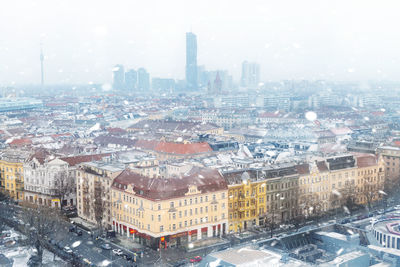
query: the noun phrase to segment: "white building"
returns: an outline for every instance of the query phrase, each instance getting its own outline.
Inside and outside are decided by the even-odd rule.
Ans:
[[[74,176],[69,167],[68,163],[60,159],[52,157],[46,158],[42,158],[33,156],[28,162],[24,163],[24,180],[25,200],[28,202],[40,205],[44,205],[54,207],[61,207],[61,200],[63,205],[64,206],[71,205],[75,205],[76,198],[74,180]]]

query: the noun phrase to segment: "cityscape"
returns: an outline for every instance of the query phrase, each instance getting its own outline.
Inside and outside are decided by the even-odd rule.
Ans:
[[[12,54],[13,47],[5,47],[6,41],[0,41],[0,55],[4,55],[6,65],[0,66],[0,266],[197,266],[201,267],[262,266],[366,266],[400,266],[400,84],[395,53],[386,61],[384,43],[380,48],[381,62],[357,61],[358,51],[341,74],[328,65],[329,75],[308,57],[302,63],[310,75],[292,75],[289,65],[286,71],[259,56],[252,56],[251,36],[237,36],[236,42],[243,46],[249,45],[248,55],[242,54],[239,62],[236,55],[224,56],[238,45],[221,49],[219,59],[207,49],[229,38],[221,33],[210,41],[201,25],[220,27],[220,19],[239,33],[248,30],[263,12],[253,10],[275,8],[270,2],[260,6],[252,0],[246,7],[232,3],[230,12],[204,18],[192,9],[194,28],[179,31],[179,57],[166,65],[172,72],[160,72],[164,59],[136,61],[126,60],[139,51],[112,46],[112,50],[121,49],[122,57],[108,55],[100,43],[115,31],[109,18],[131,19],[123,9],[127,1],[118,1],[122,8],[118,13],[103,18],[105,24],[95,27],[93,41],[104,55],[93,64],[96,68],[77,74],[68,70],[72,54],[56,55],[50,33],[39,36],[34,65],[22,55],[13,62],[7,62],[7,51]],[[315,48],[296,42],[280,52],[289,54],[300,50],[298,60]],[[148,39],[161,31],[143,23],[139,26],[127,23],[139,37],[142,26]],[[361,72],[364,65],[380,68],[375,76],[365,73],[353,77],[348,75]],[[176,37],[159,42],[175,56]],[[116,8],[100,3],[92,7],[99,14]],[[34,70],[12,73],[18,64],[26,64]],[[151,4],[140,4],[137,8],[147,14]],[[375,39],[374,29],[365,27],[366,36]],[[178,17],[183,14],[171,10],[180,5],[172,1],[170,11]],[[65,68],[56,70],[55,59],[65,63]],[[89,13],[76,16],[77,21],[93,16]],[[365,11],[388,8],[376,4]],[[310,31],[296,20],[300,25],[295,32]],[[236,20],[250,21],[245,25],[231,24]],[[249,7],[256,14],[254,18],[246,15]],[[390,22],[396,14],[388,11],[387,18]],[[76,29],[77,41],[84,28],[82,23],[82,29]],[[275,70],[286,79],[274,78]],[[127,42],[133,37],[123,32]],[[37,3],[27,7],[36,8],[42,5]],[[148,40],[149,47],[159,47]],[[87,63],[82,56],[82,65],[83,69]],[[60,1],[66,9],[70,4]],[[264,27],[280,28],[272,24]],[[263,45],[269,49],[273,43]],[[326,10],[317,5],[316,10]]]

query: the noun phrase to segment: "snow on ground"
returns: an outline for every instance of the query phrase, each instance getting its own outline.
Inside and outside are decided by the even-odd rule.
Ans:
[[[35,254],[37,250],[32,247],[18,245],[18,242],[16,245],[8,247],[0,245],[0,254],[4,254],[8,258],[12,259],[14,261],[13,266],[18,267],[27,266],[27,262],[29,261],[30,256]],[[56,256],[55,259],[53,253],[47,250],[44,250],[43,255],[43,267],[62,267],[67,266],[67,263],[60,258]],[[9,229],[14,233],[19,233],[12,229]],[[54,257],[54,262],[53,260]]]

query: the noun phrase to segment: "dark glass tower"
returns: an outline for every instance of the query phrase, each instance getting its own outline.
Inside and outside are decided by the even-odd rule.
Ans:
[[[187,89],[190,90],[196,90],[198,86],[197,81],[197,39],[196,35],[190,32],[189,32],[187,33],[186,34],[186,81]]]

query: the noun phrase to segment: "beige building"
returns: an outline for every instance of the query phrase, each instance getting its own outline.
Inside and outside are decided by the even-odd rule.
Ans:
[[[378,156],[382,157],[382,158],[385,163],[385,170],[386,178],[392,181],[397,181],[397,183],[399,183],[400,177],[400,147],[388,146],[382,146],[377,149]]]
[[[120,163],[109,163],[101,161],[97,161],[93,162],[88,162],[80,164],[77,170],[76,182],[77,200],[77,209],[79,217],[93,224],[99,224],[100,220],[102,228],[111,228],[111,200],[110,189],[113,179],[122,172],[125,168],[124,164]]]
[[[376,156],[368,154],[358,154],[356,155],[349,155],[327,158],[307,164],[303,164],[299,171],[300,175],[299,182],[299,209],[303,215],[308,216],[333,209],[346,207],[352,204],[357,205],[369,205],[383,197],[381,193],[384,187],[385,176],[384,162]]]
[[[111,188],[112,200],[112,225],[117,232],[131,238],[136,242],[155,248],[161,247],[165,248],[172,247],[186,246],[191,242],[208,237],[224,235],[227,231],[228,219],[228,190],[225,180],[217,170],[194,167],[185,174],[176,175],[166,178],[155,177],[157,178],[146,177],[128,169],[124,171],[115,178]]]

